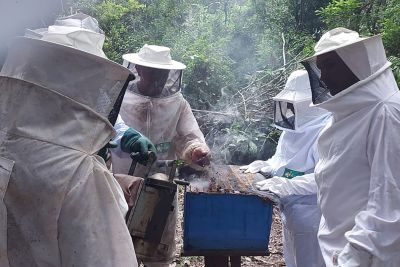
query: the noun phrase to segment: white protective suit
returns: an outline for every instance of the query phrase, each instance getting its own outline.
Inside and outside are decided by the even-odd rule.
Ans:
[[[290,75],[284,89],[274,97],[275,107],[274,126],[283,131],[279,139],[275,154],[271,158],[266,161],[259,161],[263,167],[258,169],[266,173],[270,173],[273,176],[284,176],[290,178],[308,173],[312,173],[315,165],[318,160],[318,155],[316,149],[316,140],[319,133],[329,120],[330,116],[328,112],[318,108],[310,108],[311,98],[307,73],[305,70],[297,70]],[[293,122],[290,126],[282,124],[284,120],[289,120]],[[292,111],[284,107],[291,104],[293,107]]]
[[[283,227],[284,243],[283,241],[285,262],[288,267],[317,267],[324,266],[323,259],[318,245],[317,234],[321,214],[317,205],[316,188],[313,171],[315,166],[319,159],[316,147],[318,137],[321,131],[330,120],[330,114],[322,109],[310,107],[311,99],[310,84],[306,70],[297,70],[289,76],[286,86],[278,95],[273,98],[275,102],[275,127],[284,130],[278,142],[276,154],[266,162],[271,168],[274,178],[264,180],[256,184],[259,189],[271,191],[280,196],[280,208]]]
[[[151,140],[157,148],[157,159],[183,159],[187,162],[191,163],[191,151],[198,146],[207,147],[204,137],[191,110],[189,103],[184,98],[180,91],[158,98],[144,96],[138,93],[134,83],[128,89],[126,93],[121,107],[120,114],[122,121],[118,120],[115,126],[117,133],[117,138],[113,140],[119,143],[123,134],[127,129],[126,125],[140,132]],[[128,173],[130,165],[133,162],[128,153],[121,151],[120,146],[112,151],[112,164],[114,173]],[[138,173],[140,169],[138,165]]]
[[[322,216],[319,232],[319,242],[327,266],[372,266],[389,267],[400,266],[400,163],[400,144],[398,140],[398,131],[400,127],[400,93],[386,57],[381,38],[377,36],[366,39],[359,38],[357,33],[343,28],[337,28],[325,34],[316,46],[317,55],[334,50],[360,81],[317,105],[333,113],[333,124],[321,134],[318,143],[320,160],[315,170],[316,181],[318,186],[318,195]],[[314,57],[306,60],[306,63],[316,61]],[[312,80],[313,73],[309,72]]]
[[[317,108],[310,108],[311,98],[308,79],[307,72],[303,70],[297,70],[290,75],[284,89],[277,95],[273,99],[275,103],[275,127],[283,131],[279,139],[275,154],[271,158],[266,161],[256,161],[251,164],[259,165],[255,168],[255,172],[261,171],[272,175],[270,176],[284,176],[290,178],[307,173],[312,173],[318,158],[315,142],[320,131],[326,124],[329,119],[329,114],[324,110]],[[290,125],[284,125],[283,120],[289,120],[294,123]],[[288,104],[293,106],[292,110],[285,108]],[[245,170],[249,166],[245,166],[240,168]]]
[[[34,267],[45,266],[138,266],[130,235],[126,227],[123,213],[127,208],[121,189],[105,166],[104,161],[96,154],[115,134],[113,127],[106,118],[112,109],[116,99],[131,73],[120,65],[105,59],[65,46],[32,38],[20,37],[10,46],[9,53],[0,75],[0,219],[0,263],[1,267],[14,266]]]
[[[118,133],[115,141],[119,142],[128,125],[144,134],[155,144],[158,151],[158,159],[184,159],[190,162],[190,156],[192,149],[200,145],[205,146],[204,136],[200,130],[192,113],[189,105],[180,92],[174,94],[163,98],[154,98],[146,97],[127,89],[120,112],[121,117],[125,120],[117,120],[115,127]],[[175,236],[177,209],[176,207],[167,222],[166,229],[162,237],[161,243],[166,245],[168,249],[163,256],[146,260],[146,265],[152,266],[149,262],[156,261],[169,262],[173,259],[175,251]],[[127,173],[132,162],[129,154],[122,151],[119,147],[112,150],[112,164],[114,173]],[[144,166],[138,165],[135,172],[136,177],[144,175]]]
[[[180,91],[180,87],[181,71],[172,71],[171,69],[168,80],[164,89],[159,97],[148,97],[139,93],[136,83],[139,78],[130,84],[126,93],[121,107],[120,114],[122,118],[117,121],[115,128],[117,132],[117,136],[114,140],[119,144],[118,148],[112,149],[112,164],[113,172],[117,174],[127,174],[132,161],[128,153],[123,152],[120,148],[120,140],[126,130],[131,127],[139,131],[151,140],[154,144],[157,150],[157,158],[163,160],[184,159],[186,162],[191,163],[191,155],[194,148],[201,147],[208,149],[203,135],[192,112],[189,104],[184,98]],[[166,266],[173,260],[175,252],[175,234],[177,214],[176,199],[174,204],[175,208],[168,218],[164,233],[161,240],[164,250],[155,252],[151,257],[143,255],[137,252],[138,257],[148,266]],[[170,59],[169,50],[162,47],[150,46],[150,51],[146,54],[151,56],[154,52],[153,48],[166,56]],[[147,62],[139,62],[145,66],[161,68],[153,63],[164,55],[156,55],[147,66]],[[135,176],[143,177],[145,170],[144,166],[138,165],[135,170]],[[186,66],[178,62],[172,61],[179,70]],[[164,170],[155,170],[153,168],[152,173],[161,172]],[[128,54],[128,56],[134,56],[141,55],[139,51],[139,54]],[[168,87],[169,84],[178,85],[174,87]],[[141,51],[148,47],[146,44]],[[129,64],[125,61],[126,67]],[[168,68],[167,63],[164,67]]]
[[[170,49],[166,47],[145,44],[138,53],[127,54],[123,55],[124,65],[136,74],[136,80],[130,84],[124,98],[120,111],[121,119],[116,123],[117,137],[113,140],[119,143],[128,126],[133,128],[145,135],[153,142],[157,150],[158,159],[182,159],[196,168],[195,164],[192,164],[191,154],[195,148],[202,147],[208,150],[204,137],[191,110],[189,103],[185,100],[180,90],[182,75],[182,70],[187,67],[183,64],[171,59]],[[136,87],[141,77],[136,73],[135,64],[149,68],[169,70],[168,78],[160,95],[156,97],[143,96]],[[113,172],[124,174],[128,172],[131,161],[129,154],[122,151],[119,144],[118,148],[113,150]],[[141,173],[140,167],[137,173]]]

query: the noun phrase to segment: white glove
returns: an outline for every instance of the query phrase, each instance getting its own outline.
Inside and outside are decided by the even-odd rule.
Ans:
[[[255,183],[255,187],[259,190],[264,190],[262,191],[268,190],[269,186],[270,186],[275,183],[270,181],[273,179],[272,178],[266,179],[265,179],[261,181]],[[265,188],[267,189],[262,189]]]
[[[255,184],[256,188],[262,191],[270,191],[276,194],[280,197],[281,197],[281,186],[283,182],[284,184],[284,180],[287,180],[287,178],[279,177],[275,176],[275,177],[268,179],[263,180]]]
[[[273,169],[272,166],[268,165],[268,166],[263,167],[260,172],[264,173],[265,174],[271,175],[272,178]]]
[[[242,170],[244,170],[244,173],[256,173],[260,171],[264,168],[270,168],[272,169],[268,162],[266,161],[257,160],[248,165],[240,167],[239,169]]]
[[[274,193],[280,197],[285,197],[291,195],[309,195],[317,193],[317,188],[316,183],[314,179],[314,174],[307,174],[303,176],[298,176],[292,179],[288,179],[283,177],[278,177],[276,176],[272,178],[261,181],[255,184],[256,188],[262,191],[270,191]]]

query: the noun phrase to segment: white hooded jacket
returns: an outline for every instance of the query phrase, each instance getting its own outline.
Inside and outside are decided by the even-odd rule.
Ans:
[[[126,227],[123,214],[126,204],[119,186],[97,153],[115,134],[112,126],[106,118],[130,72],[118,64],[65,46],[29,38],[17,38],[11,47],[0,77],[0,244],[0,266],[25,266],[29,267],[54,266],[138,266],[130,235]],[[91,76],[82,76],[84,72]]]
[[[207,148],[204,137],[191,110],[189,103],[184,98],[180,91],[164,96],[157,98],[144,96],[134,91],[134,85],[126,93],[121,107],[120,114],[123,120],[116,123],[117,136],[114,140],[118,142],[126,129],[124,124],[137,130],[149,138],[155,144],[158,155],[158,159],[184,159],[186,162],[191,163],[191,153],[194,148],[201,146]],[[128,153],[123,152],[119,147],[112,150],[113,173],[128,173],[129,168],[132,161]]]
[[[307,130],[303,132],[299,132],[283,131],[278,141],[278,144],[274,156],[267,160],[273,170],[273,176],[286,176],[285,171],[291,170],[301,174],[305,174],[312,173],[319,158],[318,155],[316,141],[320,132],[329,121],[331,116],[327,114],[317,118],[309,123]]]
[[[284,241],[283,246],[286,265],[290,267],[300,266],[320,267],[324,265],[318,244],[317,233],[320,220],[320,213],[316,199],[316,185],[313,172],[319,158],[317,151],[317,139],[323,128],[329,123],[331,118],[329,113],[319,108],[311,107],[311,91],[307,71],[303,70],[297,70],[290,75],[284,90],[273,98],[276,104],[275,115],[275,126],[284,130],[278,142],[276,153],[267,162],[272,168],[273,178],[261,181],[255,185],[261,190],[267,190],[276,193],[280,198],[280,208],[283,227],[283,235]],[[293,103],[293,108],[285,110],[287,103]],[[294,129],[286,129],[279,125],[290,126]],[[290,123],[280,123],[281,119]],[[288,115],[286,119],[282,117]]]
[[[114,140],[120,145],[116,148],[112,150],[112,167],[114,173],[120,173],[124,174],[128,173],[132,160],[128,153],[121,151],[120,141],[125,131],[130,127],[139,131],[146,136],[153,142],[157,149],[158,159],[183,159],[190,164],[192,150],[198,147],[204,147],[208,149],[202,133],[192,112],[189,104],[184,98],[180,91],[169,93],[164,92],[160,97],[149,97],[139,94],[135,83],[132,83],[124,98],[120,112],[121,117],[117,121],[115,128],[117,132],[117,136]],[[175,235],[177,212],[177,207],[170,214],[161,240],[164,250],[160,250],[151,255],[141,255],[137,252],[138,257],[142,260],[149,266],[155,262],[161,262],[165,264],[172,262],[175,254]],[[143,177],[146,172],[145,167],[138,164],[135,170],[135,175]],[[151,174],[163,171],[162,169],[155,170],[153,169]],[[174,205],[176,206],[176,197]]]
[[[272,99],[277,103],[289,103],[293,104],[295,113],[293,114],[294,120],[294,129],[289,129],[278,125],[277,118],[277,114],[280,114],[278,106],[275,110],[275,127],[283,131],[279,139],[275,154],[265,162],[271,167],[271,174],[274,176],[289,176],[289,178],[307,173],[312,173],[318,160],[318,154],[316,150],[316,141],[321,130],[330,121],[330,114],[321,108],[309,107],[311,100],[310,86],[306,70],[297,70],[290,75],[284,89]],[[295,174],[291,176],[291,172]]]
[[[360,81],[339,93],[317,106],[333,113],[333,124],[321,134],[318,143],[320,160],[315,170],[319,201],[322,213],[319,235],[320,246],[327,266],[382,266],[389,267],[400,266],[400,177],[400,144],[398,140],[398,131],[400,127],[400,93],[386,58],[382,42],[378,35],[338,49],[337,53],[352,71],[356,74]]]

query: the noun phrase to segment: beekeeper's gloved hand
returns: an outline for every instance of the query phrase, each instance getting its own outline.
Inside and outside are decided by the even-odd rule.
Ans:
[[[103,148],[99,150],[98,155],[103,158],[106,163],[110,158],[111,156],[111,154],[108,148],[115,148],[119,145],[117,143],[113,141],[109,141]]]
[[[285,186],[288,179],[283,177],[279,177],[275,176],[275,177],[258,182],[255,184],[256,188],[262,191],[270,191],[281,197],[287,196],[291,194],[290,190]]]
[[[207,147],[199,146],[195,148],[194,148],[192,152],[191,153],[191,160],[193,163],[202,167],[206,167],[205,166],[210,164],[210,152],[208,148]]]
[[[290,179],[283,177],[278,177],[276,176],[270,179],[266,179],[256,183],[255,186],[258,189],[262,191],[270,191],[274,193],[280,197],[285,197],[291,195],[309,195],[317,193],[317,186],[314,178],[314,174],[310,173],[312,174],[307,174]]]
[[[272,166],[268,165],[269,166],[262,167],[260,171],[259,172],[266,177],[269,178],[273,177],[273,170]]]
[[[262,190],[263,191],[268,190],[271,185],[275,183],[270,181],[273,179],[271,178],[269,179],[265,179],[256,183],[255,186],[258,190]]]
[[[240,167],[239,169],[244,171],[244,173],[255,173],[260,172],[264,167],[266,171],[267,169],[267,168],[272,170],[272,169],[268,162],[266,161],[257,160],[248,165]]]
[[[139,153],[138,162],[144,165],[145,165],[149,158],[149,152],[153,152],[156,156],[156,149],[152,142],[146,137],[144,136],[139,132],[131,128],[129,128],[123,135],[121,139],[121,150],[127,153]]]

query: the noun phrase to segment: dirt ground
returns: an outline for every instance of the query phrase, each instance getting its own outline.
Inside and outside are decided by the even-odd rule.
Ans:
[[[242,266],[251,266],[249,267],[262,266],[275,267],[286,266],[283,259],[282,232],[281,223],[278,211],[274,207],[272,228],[270,238],[269,244],[270,256],[256,257],[251,256],[251,257],[246,256],[241,258]],[[177,258],[174,264],[177,267],[189,267],[187,266],[199,267],[204,266],[204,262],[203,257],[181,257],[180,254],[182,249],[183,243],[183,231],[182,227],[183,209],[183,190],[184,189],[180,188],[179,193],[179,206],[177,228],[176,242],[177,244]]]

